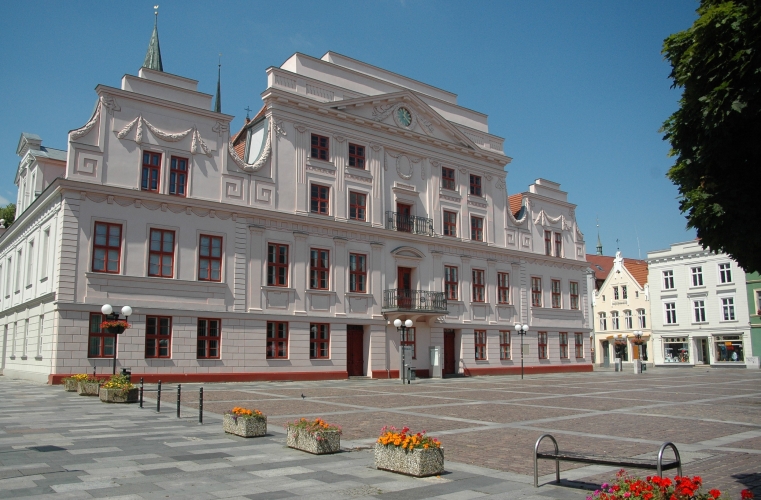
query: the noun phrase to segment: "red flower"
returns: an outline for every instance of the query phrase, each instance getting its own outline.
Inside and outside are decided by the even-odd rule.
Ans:
[[[746,499],[753,499],[754,497],[754,495],[751,490],[745,489],[741,491],[741,499],[745,500]]]

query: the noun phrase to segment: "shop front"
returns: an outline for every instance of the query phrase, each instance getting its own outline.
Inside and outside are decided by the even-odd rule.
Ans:
[[[716,363],[745,363],[745,353],[743,335],[713,335],[714,358]]]
[[[668,364],[671,363],[690,363],[689,337],[663,337],[663,348],[664,362]]]

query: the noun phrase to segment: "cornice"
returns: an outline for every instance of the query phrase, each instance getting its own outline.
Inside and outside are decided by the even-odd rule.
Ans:
[[[102,85],[98,85],[95,90],[99,96],[106,94],[117,96],[121,98],[134,100],[157,106],[184,111],[190,113],[203,116],[214,120],[231,122],[235,116],[220,113],[179,103],[134,92],[122,90],[118,88]]]

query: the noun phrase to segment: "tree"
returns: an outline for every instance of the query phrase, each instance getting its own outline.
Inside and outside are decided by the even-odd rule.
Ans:
[[[677,159],[667,175],[678,187],[680,195],[680,209],[686,216],[689,228],[695,228],[704,248],[729,254],[747,271],[761,271],[761,229],[756,208],[761,188],[761,2],[752,0],[702,0],[697,12],[699,17],[690,29],[669,36],[664,42],[663,53],[672,66],[672,88],[683,88],[679,109],[666,120],[662,129],[672,148],[670,155]]]
[[[5,219],[5,226],[8,227],[13,223],[15,219],[16,207],[14,203],[10,203],[5,207],[0,208],[0,219]]]

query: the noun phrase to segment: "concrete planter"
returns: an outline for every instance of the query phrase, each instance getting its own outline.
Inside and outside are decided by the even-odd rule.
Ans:
[[[78,390],[78,386],[77,388],[78,382],[74,379],[64,379],[63,382],[64,387],[65,391],[70,392],[77,392]]]
[[[98,396],[99,394],[100,382],[79,382],[77,385],[77,391],[79,395],[88,396]]]
[[[138,388],[133,388],[128,390],[120,389],[108,389],[100,387],[99,393],[100,401],[108,403],[134,403],[138,402],[139,390]]]
[[[247,438],[252,437],[260,437],[265,435],[267,430],[267,425],[266,416],[264,419],[237,417],[231,414],[223,414],[223,428],[225,432]]]
[[[328,454],[340,452],[340,434],[335,431],[326,432],[322,433],[318,441],[317,436],[305,431],[289,426],[287,430],[287,446],[314,454]]]
[[[423,477],[442,474],[444,468],[444,452],[442,448],[415,449],[407,451],[400,447],[389,445],[387,446],[376,442],[374,451],[376,468],[404,474],[416,477]]]

